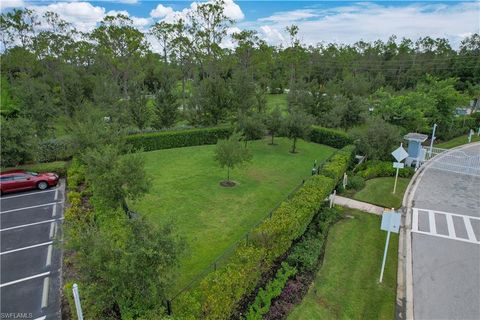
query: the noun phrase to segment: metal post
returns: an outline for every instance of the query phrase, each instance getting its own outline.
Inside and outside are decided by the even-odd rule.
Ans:
[[[435,133],[437,125],[438,124],[434,124],[433,129],[431,140],[429,152],[429,155],[431,158],[433,146],[433,143],[435,139]]]
[[[383,279],[384,270],[385,268],[386,260],[388,249],[390,236],[391,230],[391,220],[390,218],[386,241],[383,258],[379,283],[382,283]],[[393,207],[392,210],[393,212]]]
[[[397,168],[396,171],[396,173],[394,185],[393,194],[395,194],[396,190],[397,183],[399,171],[399,168]],[[417,162],[418,164],[418,161]]]
[[[83,314],[81,306],[79,293],[78,288],[78,286],[75,282],[73,285],[73,294],[76,308],[78,320],[83,320]]]

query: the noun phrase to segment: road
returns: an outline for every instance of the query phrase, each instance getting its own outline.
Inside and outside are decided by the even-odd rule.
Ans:
[[[63,215],[64,185],[63,180],[58,187],[42,191],[32,191],[5,195],[0,198],[0,299],[0,310],[2,319],[12,318],[35,319],[61,319],[60,302],[61,252],[60,248],[61,230]]]
[[[437,156],[437,163],[432,162],[422,173],[416,183],[411,210],[411,258],[412,270],[411,277],[413,296],[413,315],[415,319],[480,319],[480,176],[476,175],[474,170],[459,171],[457,164],[462,161],[459,157],[457,163],[442,163],[442,156]],[[474,144],[462,148],[457,154],[462,154],[473,164],[480,156],[480,144]]]

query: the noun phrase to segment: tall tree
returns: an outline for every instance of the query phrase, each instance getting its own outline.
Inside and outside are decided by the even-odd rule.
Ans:
[[[291,153],[296,153],[297,151],[296,146],[297,140],[302,138],[306,138],[311,126],[312,122],[311,117],[301,110],[292,110],[287,117],[284,125],[284,129],[286,136],[292,140],[292,146]]]
[[[221,168],[227,168],[227,180],[221,183],[225,186],[232,186],[235,184],[230,181],[230,171],[236,167],[246,162],[251,160],[252,156],[251,152],[246,148],[242,147],[240,140],[242,139],[240,132],[235,132],[227,139],[223,140],[219,140],[215,149],[215,154],[214,158],[218,163]]]

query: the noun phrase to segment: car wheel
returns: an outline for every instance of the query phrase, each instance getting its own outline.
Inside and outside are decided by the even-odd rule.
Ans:
[[[47,182],[43,181],[42,181],[37,184],[37,188],[40,190],[44,190],[48,188],[48,186]]]

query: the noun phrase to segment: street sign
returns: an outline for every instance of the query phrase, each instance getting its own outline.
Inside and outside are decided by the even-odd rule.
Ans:
[[[379,281],[381,284],[383,277],[386,261],[387,254],[388,250],[390,235],[391,232],[397,233],[399,232],[401,216],[399,212],[395,212],[392,207],[392,211],[384,211],[382,215],[381,230],[387,231],[387,235],[382,264],[380,277]]]
[[[397,233],[399,232],[400,222],[401,217],[400,213],[392,211],[385,211],[382,216],[381,226],[381,230]]]
[[[404,168],[405,164],[401,162],[393,162],[393,168],[402,169]]]
[[[409,156],[406,150],[401,146],[395,150],[391,153],[394,158],[399,162],[400,162]]]

